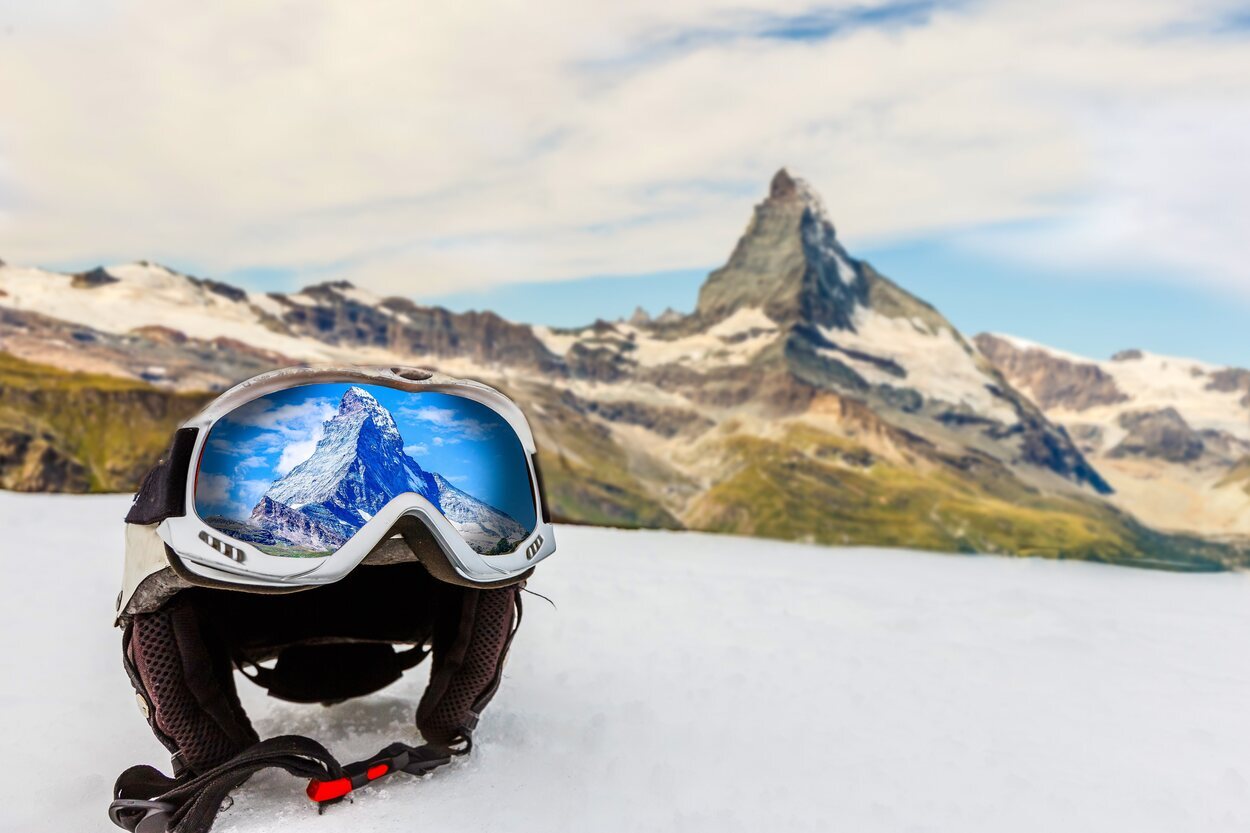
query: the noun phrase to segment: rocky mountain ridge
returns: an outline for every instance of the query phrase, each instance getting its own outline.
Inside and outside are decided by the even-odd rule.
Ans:
[[[344,282],[322,284],[293,294],[257,294],[186,276],[150,264],[108,268],[115,279],[73,288],[71,276],[0,267],[0,306],[17,318],[0,342],[38,350],[41,343],[69,370],[104,363],[120,375],[134,376],[153,342],[153,324],[179,331],[187,340],[169,350],[179,370],[150,376],[152,385],[176,391],[203,350],[215,350],[222,375],[242,374],[257,350],[305,362],[424,363],[447,372],[482,379],[513,396],[530,415],[544,462],[553,511],[560,519],[626,526],[683,527],[833,543],[896,544],[938,550],[1018,553],[1195,568],[1240,563],[1239,546],[1157,534],[1135,520],[1079,437],[1038,405],[1070,401],[1087,404],[1115,398],[1089,369],[1095,392],[1036,391],[1036,380],[1007,363],[992,361],[936,310],[850,255],[810,186],[781,170],[722,268],[711,273],[691,315],[636,316],[567,330],[511,323],[492,313],[453,313],[402,299],[381,299]],[[66,326],[85,349],[52,350]],[[1239,377],[1219,377],[1218,385],[1239,386]]]
[[[1247,480],[1236,475],[1250,464],[1250,371],[1150,353],[1137,349],[1121,351],[1107,361],[1097,361],[1006,336],[982,334],[975,337],[978,347],[1014,385],[1033,398],[1053,421],[1065,427],[1083,453],[1108,479],[1115,491],[1113,501],[1165,528],[1217,535],[1250,535],[1250,497]]]

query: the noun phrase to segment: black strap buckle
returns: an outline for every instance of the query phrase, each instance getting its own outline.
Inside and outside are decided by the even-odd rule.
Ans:
[[[170,815],[177,809],[174,804],[162,801],[137,799],[126,799],[118,798],[111,803],[108,812],[109,818],[117,826],[135,833],[166,833]],[[135,815],[141,811],[143,815]]]

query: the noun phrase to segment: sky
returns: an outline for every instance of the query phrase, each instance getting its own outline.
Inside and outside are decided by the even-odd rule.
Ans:
[[[1009,331],[1096,356],[1125,345],[1250,365],[1250,338],[1241,322],[1250,310],[1250,5],[1219,0],[1057,0],[1051,3],[896,0],[821,3],[808,0],[639,0],[627,4],[502,0],[436,5],[393,0],[185,3],[144,0],[0,1],[0,258],[16,263],[68,269],[145,258],[259,289],[284,290],[323,280],[347,279],[377,292],[496,309],[510,318],[567,323],[692,302],[698,277],[724,260],[776,168],[786,166],[821,192],[848,247],[940,307],[963,329]]]
[[[248,403],[214,425],[197,476],[197,512],[203,517],[218,515],[244,521],[269,487],[310,457],[324,434],[324,423],[335,415],[349,383],[306,385],[281,391]],[[410,393],[368,384],[365,388],[391,414],[404,442],[404,451],[428,472],[441,474],[458,488],[532,527],[535,515],[523,448],[506,422],[487,407],[461,397],[433,392]]]

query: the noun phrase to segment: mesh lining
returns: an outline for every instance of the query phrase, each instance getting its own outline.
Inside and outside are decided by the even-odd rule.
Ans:
[[[454,668],[445,689],[433,704],[424,702],[418,714],[419,727],[426,740],[437,743],[451,743],[459,737],[463,728],[470,725],[475,704],[479,710],[493,694],[492,688],[500,672],[512,627],[516,588],[478,591],[469,642],[463,649],[463,660],[457,664],[454,656],[446,658],[447,668]],[[454,654],[459,645],[452,645],[450,652]],[[431,695],[436,687],[431,684]]]
[[[203,771],[229,759],[246,745],[234,740],[198,700],[188,681],[171,611],[163,610],[158,612],[135,617],[131,646],[138,674],[154,707],[152,722],[173,744],[174,751],[180,751],[187,764],[195,771]],[[232,690],[230,701],[237,704],[237,698]],[[251,732],[250,725],[245,724],[247,734]],[[197,657],[187,657],[193,663]]]
[[[432,638],[434,670],[417,712],[417,725],[428,742],[450,745],[474,726],[478,714],[494,695],[519,609],[518,587],[468,590],[434,581],[428,585],[396,580],[390,571],[421,568],[404,564],[362,571],[354,584],[350,581],[289,596],[263,597],[199,589],[186,591],[159,611],[131,616],[126,643],[134,680],[151,706],[150,723],[161,741],[193,772],[203,772],[227,760],[259,740],[239,702],[230,663],[232,652],[273,642],[273,647],[343,641],[423,642]],[[310,614],[338,594],[374,612],[371,618],[347,603],[343,609],[351,614],[331,628]],[[383,614],[381,625],[376,620],[380,601],[382,613],[395,612],[394,621]]]

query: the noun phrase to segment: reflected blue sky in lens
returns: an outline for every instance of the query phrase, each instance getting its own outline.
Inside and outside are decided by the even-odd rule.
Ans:
[[[424,470],[442,475],[458,488],[502,511],[530,529],[536,520],[524,450],[508,423],[485,405],[458,396],[433,392],[409,392],[368,384],[355,386],[366,390],[390,413],[403,439],[404,451]],[[273,393],[242,406],[213,426],[198,471],[196,510],[201,517],[218,515],[243,521],[269,487],[313,454],[326,421],[335,415],[343,395],[353,384],[337,383],[301,386]]]

